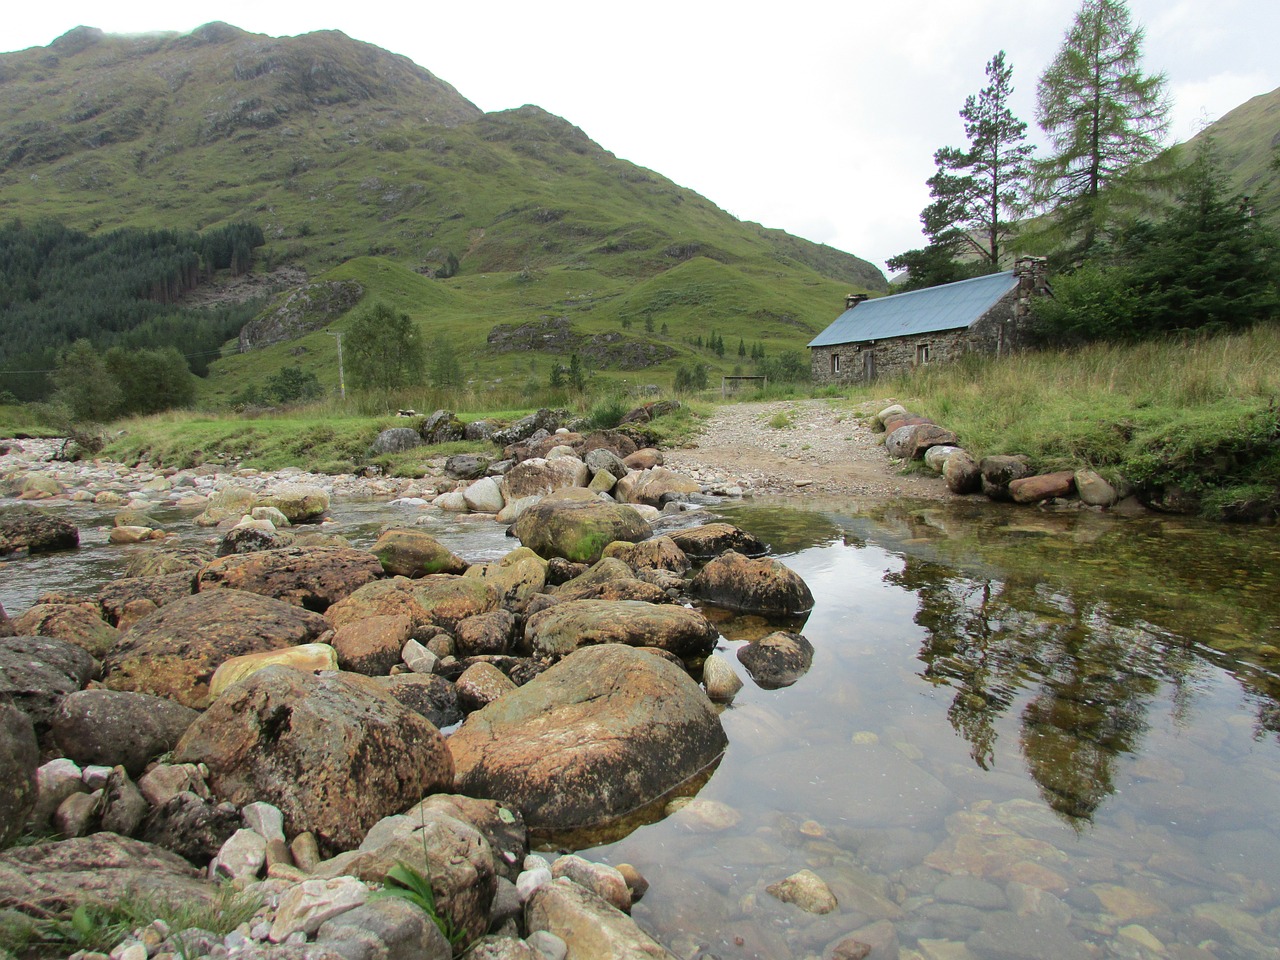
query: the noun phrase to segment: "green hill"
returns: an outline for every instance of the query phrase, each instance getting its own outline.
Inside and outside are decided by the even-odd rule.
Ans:
[[[1254,97],[1224,115],[1191,140],[1188,145],[1193,145],[1205,138],[1212,138],[1216,157],[1232,191],[1251,198],[1257,213],[1265,217],[1274,225],[1280,227],[1280,170],[1276,166],[1280,153],[1280,87],[1268,93]],[[1187,144],[1177,148],[1184,152]]]
[[[836,314],[849,290],[883,291],[886,281],[874,266],[851,255],[729,216],[704,197],[610,154],[575,126],[532,105],[486,115],[445,82],[406,59],[331,30],[278,40],[214,22],[186,35],[113,36],[82,26],[41,48],[0,55],[0,220],[50,218],[91,233],[124,227],[207,228],[245,221],[261,227],[267,242],[259,252],[259,269],[300,264],[313,279],[357,281],[364,301],[385,298],[458,348],[468,377],[526,377],[557,355],[578,352],[615,377],[643,370],[645,382],[668,382],[676,364],[695,357],[727,371],[737,360],[737,341],[760,342],[772,353],[801,347]],[[334,338],[311,332],[296,342],[265,347],[216,362],[207,389],[219,397],[233,384],[297,361],[324,371],[333,367]],[[715,328],[729,346],[723,359],[698,350],[694,342]],[[340,316],[320,316],[315,323],[344,324]]]

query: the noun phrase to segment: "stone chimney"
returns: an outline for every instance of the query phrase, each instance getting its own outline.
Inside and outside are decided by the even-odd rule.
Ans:
[[[846,306],[846,310],[852,310],[860,304],[868,299],[868,294],[851,294],[845,297]]]

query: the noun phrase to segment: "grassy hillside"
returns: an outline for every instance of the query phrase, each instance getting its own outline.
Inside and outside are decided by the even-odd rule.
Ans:
[[[1192,155],[1187,147],[1207,138],[1212,139],[1216,156],[1232,190],[1251,198],[1257,212],[1280,227],[1280,170],[1275,166],[1280,153],[1280,88],[1268,93],[1254,97],[1221,117],[1185,145],[1176,148],[1186,156]]]
[[[609,153],[572,124],[533,106],[485,115],[449,85],[412,62],[332,30],[278,40],[214,22],[187,35],[112,36],[81,26],[45,47],[0,56],[0,218],[54,218],[88,232],[126,226],[202,228],[242,220],[258,224],[267,236],[259,267],[294,262],[315,275],[358,277],[372,298],[386,298],[456,341],[482,378],[522,374],[531,361],[527,350],[508,355],[485,346],[494,323],[520,325],[567,317],[577,341],[619,333],[630,345],[596,350],[595,363],[618,373],[647,352],[661,381],[691,349],[681,341],[716,326],[734,350],[739,338],[797,349],[836,315],[849,290],[884,290],[886,281],[875,267],[851,255],[733,218],[705,198]],[[224,382],[278,365],[272,354],[224,363]],[[298,345],[303,364],[329,365],[333,338],[315,336]],[[654,337],[645,330],[645,318],[655,319]]]

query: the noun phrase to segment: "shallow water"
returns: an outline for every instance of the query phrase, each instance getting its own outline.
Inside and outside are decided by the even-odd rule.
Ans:
[[[808,958],[849,934],[867,942],[895,938],[907,957],[1280,958],[1280,539],[1273,528],[1226,527],[1170,518],[1125,519],[966,503],[951,505],[826,503],[809,509],[746,503],[719,512],[762,538],[809,583],[817,602],[802,631],[816,649],[813,669],[792,687],[768,692],[748,683],[722,717],[731,746],[694,806],[584,855],[638,866],[652,887],[633,912],[638,922],[683,957]],[[75,552],[0,562],[0,603],[16,615],[47,589],[87,594],[117,573],[130,550],[105,544],[112,511],[72,507],[86,546]],[[469,560],[493,560],[515,546],[492,521],[460,521],[436,516],[428,530]],[[329,529],[369,545],[384,525],[412,523],[422,511],[378,502],[337,503]],[[807,867],[823,878],[839,900],[835,912],[817,917],[770,897],[765,886]],[[768,625],[716,615],[728,655]],[[174,514],[174,528],[196,541],[214,537]]]
[[[1280,597],[1280,544],[1273,529],[1225,527],[1173,519],[1126,520],[1089,514],[1056,515],[996,506],[895,505],[860,514],[850,505],[829,504],[808,511],[750,505],[723,511],[728,519],[764,538],[809,583],[818,602],[803,631],[816,649],[813,669],[793,687],[770,692],[748,684],[723,716],[731,747],[698,800],[713,802],[710,816],[690,808],[586,856],[636,865],[653,886],[635,910],[636,920],[683,956],[782,958],[820,956],[825,946],[876,921],[889,921],[900,945],[929,957],[1114,957],[1280,957]],[[774,900],[764,887],[807,867],[825,879],[840,901],[836,911],[820,918]],[[867,943],[887,934],[884,923],[858,935]]]

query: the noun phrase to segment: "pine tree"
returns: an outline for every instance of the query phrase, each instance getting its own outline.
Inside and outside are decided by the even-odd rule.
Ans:
[[[1012,67],[1006,64],[1004,51],[1000,51],[985,65],[988,84],[976,95],[969,95],[960,112],[969,146],[967,150],[946,146],[933,155],[938,170],[927,180],[933,202],[922,211],[921,218],[929,243],[925,248],[906,252],[887,261],[891,270],[909,272],[908,290],[973,276],[974,268],[955,262],[966,251],[979,259],[981,272],[999,270],[1006,242],[1029,187],[1031,145],[1026,142],[1026,123],[1015,117],[1008,104],[1013,92]]]
[[[1076,245],[1076,256],[1086,257],[1115,218],[1111,209],[1138,206],[1149,183],[1138,183],[1134,167],[1156,157],[1168,127],[1169,101],[1165,92],[1165,74],[1145,75],[1140,68],[1143,29],[1133,25],[1123,0],[1085,0],[1057,55],[1040,79],[1037,92],[1037,118],[1051,145],[1054,154],[1036,163],[1034,174],[1038,202],[1053,215],[1056,228]]]

